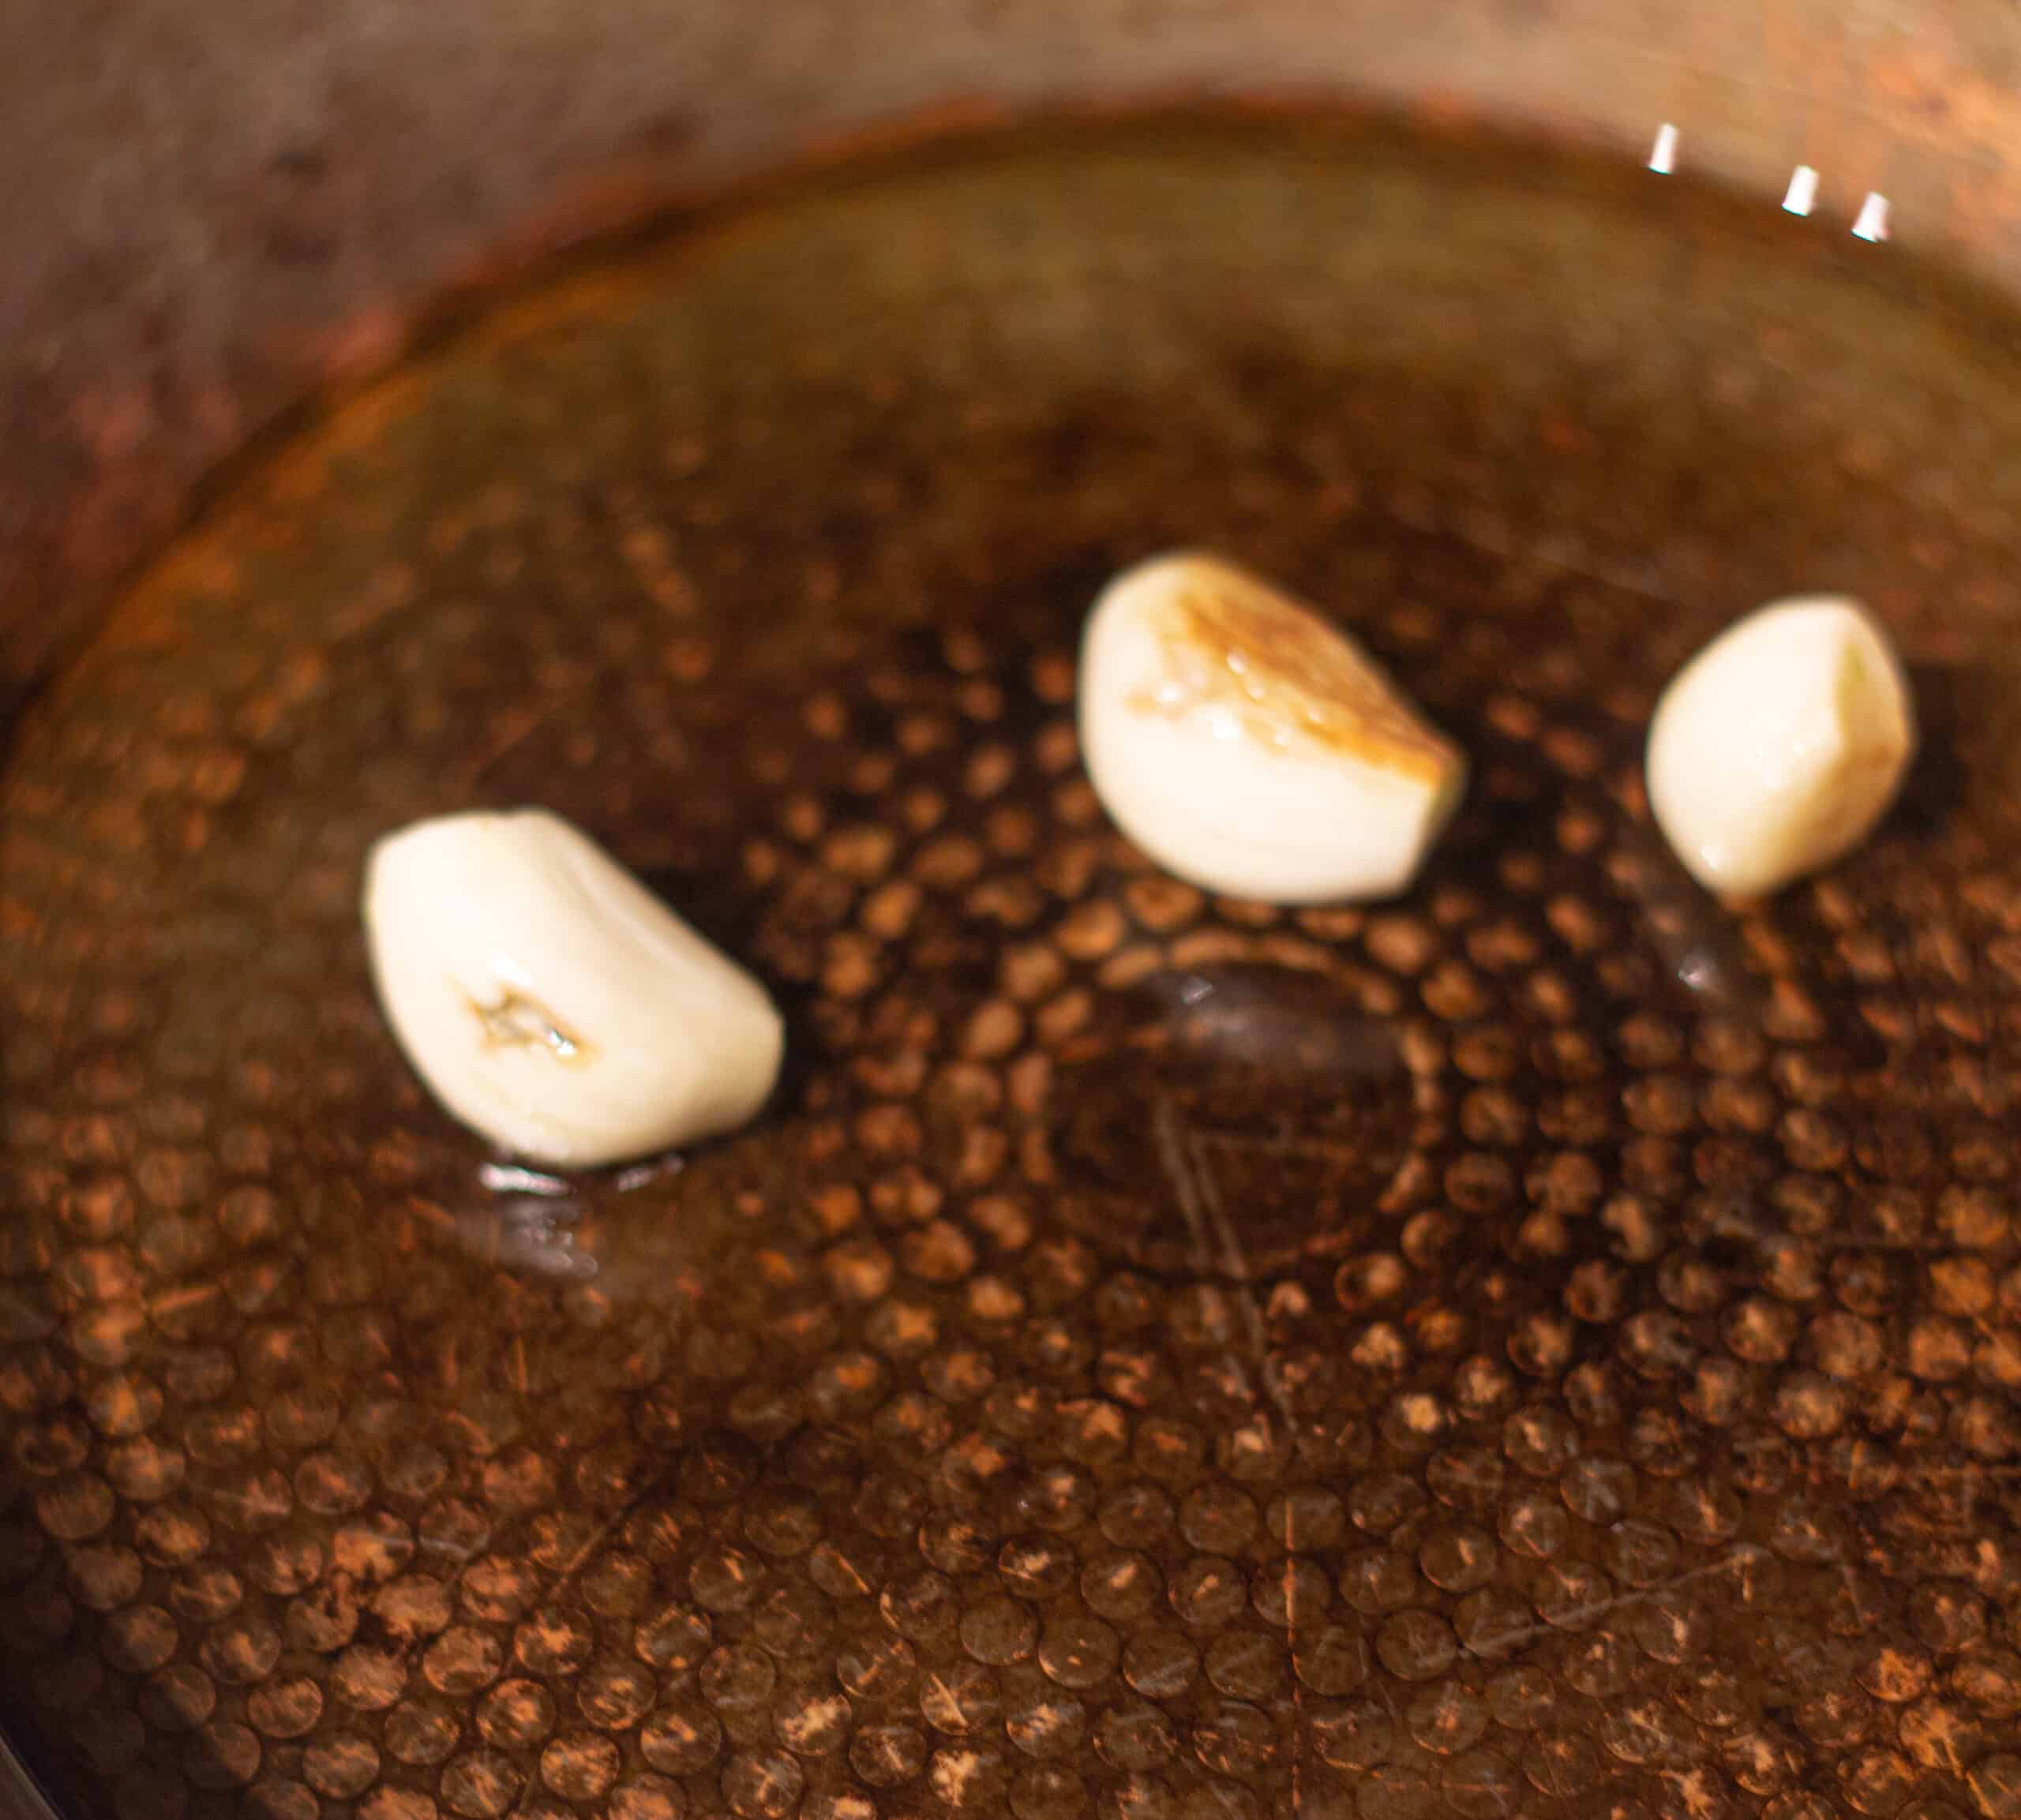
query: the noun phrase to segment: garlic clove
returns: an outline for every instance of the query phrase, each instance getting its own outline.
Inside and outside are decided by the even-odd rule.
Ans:
[[[1095,789],[1115,821],[1138,845],[1172,873],[1213,891],[1286,904],[1390,897],[1408,886],[1464,793],[1466,762],[1457,747],[1429,725],[1361,646],[1314,612],[1234,565],[1201,554],[1180,553],[1150,560],[1117,576],[1097,599],[1084,631],[1078,680],[1078,720],[1083,758]]]
[[[753,1117],[774,1085],[783,1050],[782,1023],[761,985],[679,918],[585,835],[550,813],[528,810],[455,815],[420,822],[381,839],[367,857],[362,906],[372,968],[382,1006],[406,1054],[437,1099],[457,1118],[512,1153],[553,1164],[589,1166],[624,1159],[737,1127]]]
[[[1648,798],[1656,821],[1682,863],[1707,889],[1738,897],[1762,897],[1843,856],[1866,837],[1892,803],[1916,749],[1916,729],[1910,683],[1884,631],[1855,600],[1818,595],[1770,603],[1731,626],[1691,659],[1667,687],[1652,717],[1645,759]]]

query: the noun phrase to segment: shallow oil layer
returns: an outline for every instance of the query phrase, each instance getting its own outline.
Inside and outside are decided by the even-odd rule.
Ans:
[[[244,485],[141,583],[21,731],[0,782],[2,1635],[13,1713],[66,1798],[92,1814],[433,1815],[1176,1817],[2008,1812],[2021,1796],[2021,1280],[2012,1223],[2020,892],[2017,369],[1869,247],[1641,174],[1406,148],[1323,129],[1141,134],[1005,148],[767,205],[519,305],[332,416]],[[377,832],[424,812],[531,800],[576,819],[769,979],[793,1020],[790,1079],[757,1127],[684,1159],[568,1185],[499,1170],[416,1088],[373,1007],[355,922],[358,862]],[[1385,909],[1292,913],[1209,900],[1156,874],[1108,829],[1077,766],[1069,695],[1079,617],[1116,566],[1174,542],[1218,547],[1337,612],[1471,751],[1473,794],[1416,894]],[[1650,833],[1637,778],[1644,717],[1668,670],[1731,612],[1777,591],[1846,586],[1888,620],[1914,670],[1929,750],[1882,836],[1827,880],[1734,916],[1690,889]]]

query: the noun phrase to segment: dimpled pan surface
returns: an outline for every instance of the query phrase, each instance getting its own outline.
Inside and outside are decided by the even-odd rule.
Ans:
[[[2021,1813],[2021,1281],[2012,1221],[2021,985],[2021,663],[2010,527],[2021,514],[2021,387],[2003,324],[1837,223],[1509,147],[1419,146],[1318,125],[1040,136],[782,193],[509,303],[252,462],[126,597],[18,725],[0,774],[0,1679],[9,1725],[66,1807],[94,1818],[1230,1820]],[[527,801],[573,818],[768,981],[790,1020],[788,1078],[756,1125],[679,1160],[548,1186],[501,1172],[418,1088],[376,1012],[355,909],[368,843],[417,815]],[[1337,614],[1472,754],[1469,802],[1412,895],[1386,907],[1292,912],[1208,898],[1153,870],[1108,828],[1077,763],[1071,677],[1081,616],[1117,567],[1177,543],[1218,549]],[[1780,591],[1856,590],[1893,630],[1916,680],[1926,747],[1899,807],[1865,850],[1764,908],[1725,911],[1691,888],[1651,829],[1638,781],[1645,717],[1670,671],[1731,615]]]

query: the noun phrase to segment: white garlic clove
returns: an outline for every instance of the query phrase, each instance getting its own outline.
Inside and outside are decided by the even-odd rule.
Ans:
[[[1384,897],[1406,889],[1464,794],[1465,763],[1459,748],[1428,724],[1362,647],[1317,614],[1231,564],[1184,552],[1145,561],[1114,579],[1094,605],[1083,636],[1078,680],[1078,720],[1083,758],[1095,789],[1113,818],[1138,847],[1175,874],[1216,892],[1285,904]]]
[[[383,1009],[409,1059],[443,1105],[459,1120],[512,1152],[552,1164],[589,1166],[628,1159],[739,1126],[754,1115],[774,1085],[784,1047],[782,1021],[761,985],[674,914],[584,834],[545,811],[456,815],[417,822],[378,841],[367,859],[362,905],[372,968]]]
[[[1821,595],[1773,602],[1741,620],[1704,647],[1670,682],[1652,717],[1646,755],[1647,790],[1654,817],[1682,862],[1708,889],[1742,898],[1764,896],[1840,858],[1865,838],[1892,803],[1914,752],[1917,733],[1909,682],[1884,631],[1856,601]]]

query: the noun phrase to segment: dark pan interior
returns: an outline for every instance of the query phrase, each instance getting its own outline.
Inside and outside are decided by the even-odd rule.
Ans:
[[[24,719],[1,775],[0,1672],[14,1726],[66,1805],[111,1820],[934,1816],[1119,1819],[2021,1813],[2021,1251],[2012,1227],[2021,933],[2015,583],[2021,384],[2006,335],[1881,247],[1640,170],[1318,125],[1041,136],[783,197],[517,301],[331,413],[245,477],[144,577]],[[497,1177],[400,1063],[373,1004],[355,920],[359,859],[378,832],[426,812],[534,800],[576,819],[770,982],[789,1013],[793,1062],[777,1106],[743,1136],[549,1196]],[[1116,566],[1175,542],[1224,549],[1338,612],[1473,755],[1472,796],[1417,892],[1389,907],[1295,913],[1207,899],[1157,874],[1107,827],[1076,762],[1070,690],[1080,616]],[[1690,888],[1650,829],[1638,782],[1644,717],[1670,669],[1730,614],[1779,592],[1847,587],[1875,606],[1912,665],[1927,743],[1903,804],[1868,849],[1765,908],[1726,911]]]

